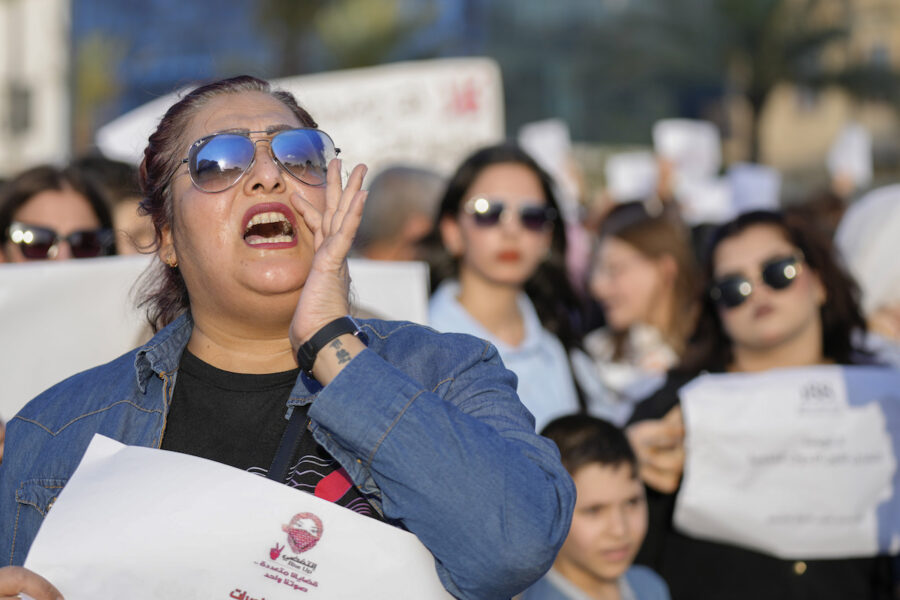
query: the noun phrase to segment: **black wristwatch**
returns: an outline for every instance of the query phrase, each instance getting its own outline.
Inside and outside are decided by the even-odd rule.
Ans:
[[[300,369],[310,375],[318,353],[330,342],[341,335],[349,333],[361,340],[363,344],[368,345],[368,338],[353,318],[348,315],[334,320],[323,327],[298,349],[297,358]]]

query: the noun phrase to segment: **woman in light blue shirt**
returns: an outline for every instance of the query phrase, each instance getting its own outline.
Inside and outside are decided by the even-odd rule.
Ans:
[[[580,347],[579,302],[565,274],[565,230],[549,176],[518,146],[508,143],[481,149],[466,159],[450,180],[441,203],[437,224],[444,251],[433,260],[433,284],[439,284],[429,306],[429,322],[435,329],[473,334],[495,344],[505,364],[518,376],[518,392],[523,403],[534,414],[538,429],[554,417],[578,411],[581,405],[566,350]]]

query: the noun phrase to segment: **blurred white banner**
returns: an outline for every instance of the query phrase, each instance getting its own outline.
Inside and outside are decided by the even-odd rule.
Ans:
[[[429,167],[445,173],[451,172],[464,157],[479,147],[501,141],[505,133],[501,73],[495,61],[485,58],[452,58],[389,64],[367,68],[331,72],[272,80],[274,86],[292,92],[303,107],[307,109],[322,129],[330,134],[341,151],[346,171],[355,163],[365,162],[373,174],[391,164],[399,163]],[[172,93],[126,113],[99,129],[96,136],[97,145],[107,157],[138,164],[146,142],[168,107],[178,99],[180,93]]]

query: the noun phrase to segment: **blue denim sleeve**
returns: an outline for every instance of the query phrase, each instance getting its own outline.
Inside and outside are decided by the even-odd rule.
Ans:
[[[574,484],[560,463],[555,445],[534,433],[533,419],[515,394],[516,376],[504,368],[494,347],[479,339],[416,328],[427,339],[405,339],[406,352],[364,350],[318,395],[309,412],[315,437],[345,466],[361,490],[379,493],[385,516],[413,532],[435,557],[438,573],[447,590],[459,598],[508,598],[525,589],[548,570],[568,531],[575,498]]]
[[[33,464],[41,446],[49,435],[37,425],[14,417],[7,425],[6,440],[6,451],[0,467],[0,539],[0,565],[22,565],[28,549],[44,517],[65,483],[65,479],[60,479]]]

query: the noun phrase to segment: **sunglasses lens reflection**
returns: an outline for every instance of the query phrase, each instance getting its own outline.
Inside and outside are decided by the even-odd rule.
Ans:
[[[792,257],[789,257],[769,262],[765,265],[762,271],[762,280],[770,287],[777,290],[783,289],[789,286],[797,276],[799,272],[796,259]]]
[[[529,207],[523,207],[520,212],[521,221],[523,226],[528,229],[535,231],[539,231],[544,229],[552,218],[549,207],[542,207],[533,206]]]
[[[284,131],[278,134],[272,139],[271,145],[274,156],[285,169],[299,180],[309,185],[319,186],[325,184],[328,162],[336,155],[332,141],[322,132],[316,130],[302,129]]]
[[[474,210],[473,214],[475,223],[480,226],[488,227],[497,225],[500,221],[501,214],[503,213],[504,207],[502,203],[498,202],[489,202],[480,198],[474,204]]]
[[[788,287],[793,283],[800,272],[797,257],[786,257],[770,260],[762,265],[761,278],[764,284],[774,290],[782,290]],[[731,277],[716,282],[712,289],[712,296],[715,301],[727,308],[734,308],[740,305],[749,297],[753,290],[753,286],[748,279],[741,277]]]
[[[743,278],[731,278],[719,282],[715,287],[717,291],[717,300],[724,306],[728,308],[733,308],[739,306],[750,296],[752,289],[750,282]]]
[[[235,184],[249,168],[255,155],[255,144],[247,135],[223,133],[210,136],[192,147],[189,154],[190,174],[195,185],[203,191],[213,193],[225,190]],[[309,185],[320,186],[325,184],[328,163],[337,153],[331,140],[324,132],[311,129],[296,129],[279,132],[270,139],[271,150],[278,164],[295,178]]]
[[[208,192],[215,192],[222,191],[235,183],[249,166],[252,161],[254,153],[254,146],[251,140],[247,137],[235,134],[221,134],[210,137],[202,143],[192,147],[190,154],[190,168],[192,179],[201,190]]]
[[[48,228],[26,225],[19,223],[13,223],[9,229],[9,239],[12,243],[16,244],[25,258],[31,260],[40,260],[49,258],[54,249],[55,244],[65,241],[69,244],[72,254],[75,258],[91,258],[110,254],[114,244],[114,236],[111,230],[107,229],[87,230],[75,232],[64,238],[60,238],[56,232]]]
[[[45,228],[25,226],[20,224],[14,223],[9,230],[9,238],[11,242],[17,245],[25,258],[30,259],[43,259],[47,257],[56,239],[54,232]]]
[[[485,227],[492,227],[500,223],[502,216],[507,209],[502,201],[493,201],[479,196],[469,201],[467,211],[471,213],[476,224]],[[518,217],[522,226],[531,231],[543,231],[553,219],[555,214],[550,207],[529,205],[520,207]]]
[[[104,230],[88,231],[75,232],[68,237],[73,255],[77,258],[91,258],[100,256],[106,254],[109,246],[109,241]]]

